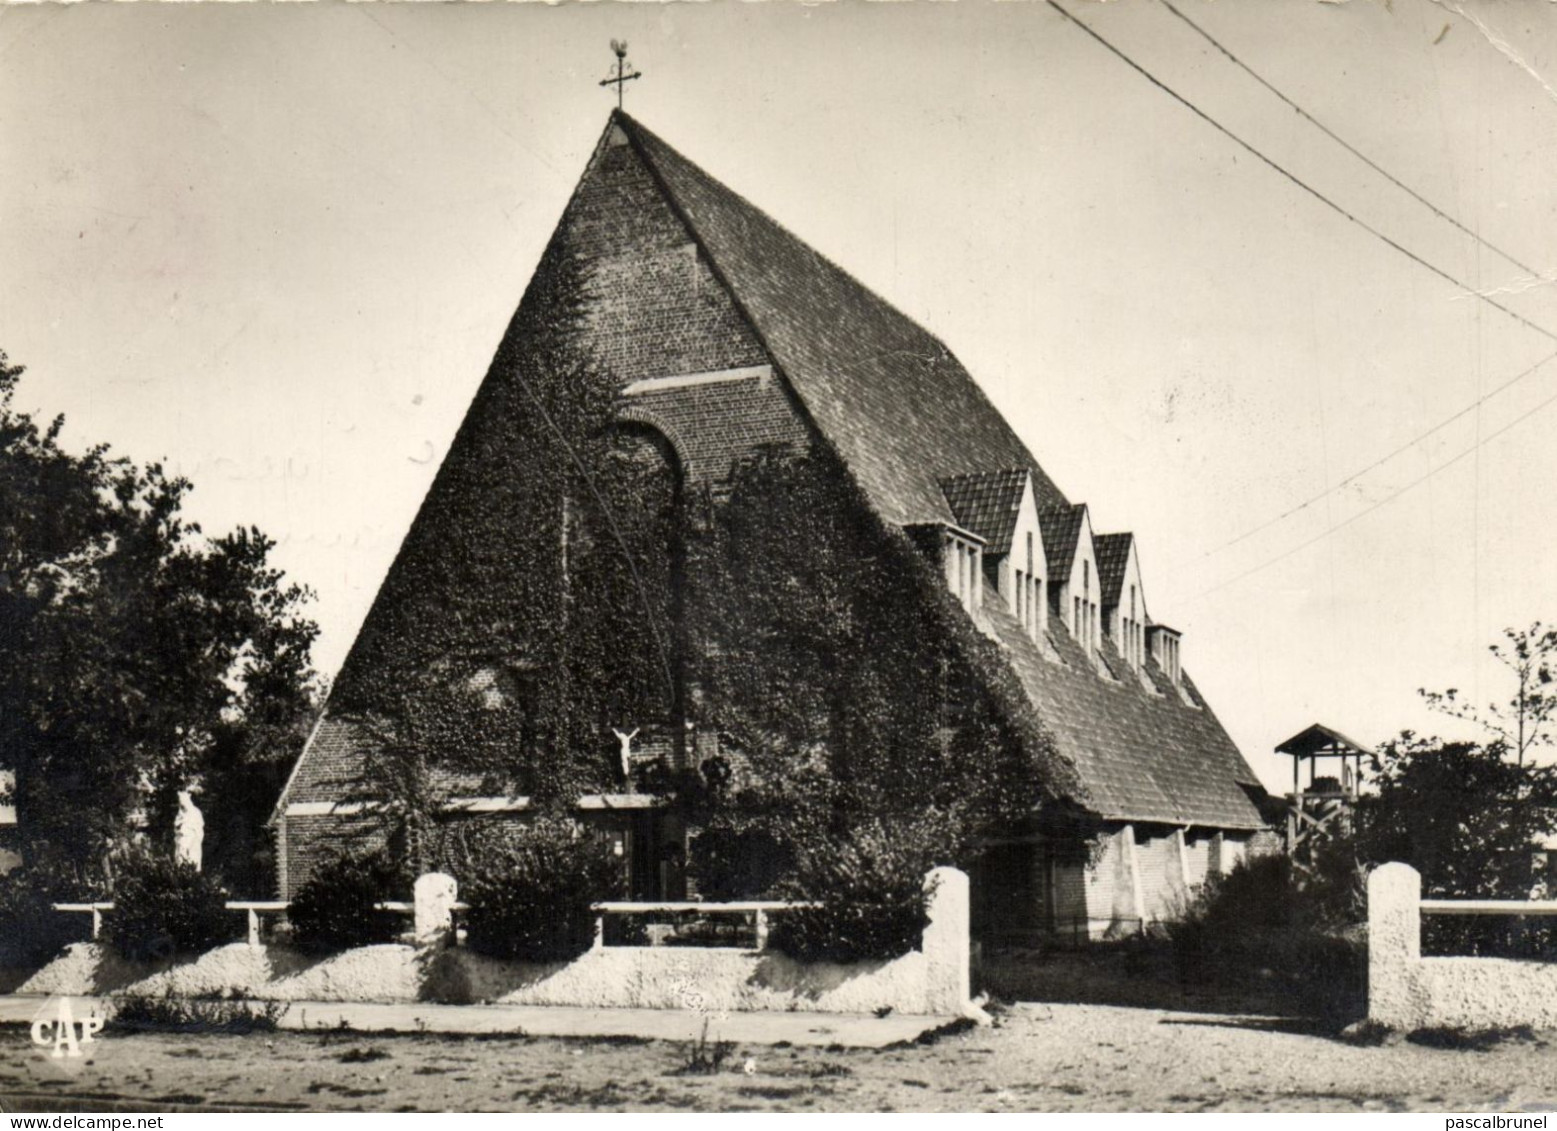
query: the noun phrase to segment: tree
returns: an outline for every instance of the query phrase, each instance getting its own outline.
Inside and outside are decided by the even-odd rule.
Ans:
[[[171,849],[179,792],[205,779],[214,789],[202,799],[219,831],[217,863],[234,871],[234,882],[250,879],[260,834],[255,814],[274,800],[255,785],[278,777],[298,752],[304,719],[312,709],[309,653],[318,629],[303,613],[310,594],[268,563],[275,543],[253,527],[210,539],[181,514],[191,484],[154,463],[139,466],[99,445],[75,455],[61,445],[62,416],[44,425],[14,405],[21,372],[0,353],[0,763],[15,772],[14,794],[24,865],[57,869],[78,885],[106,884],[140,821],[154,846]]]
[[[1526,630],[1504,629],[1505,642],[1490,644],[1488,651],[1515,675],[1515,694],[1505,705],[1489,704],[1483,710],[1468,702],[1453,688],[1440,692],[1419,691],[1432,710],[1473,723],[1489,733],[1523,765],[1527,751],[1537,746],[1551,746],[1557,743],[1557,681],[1557,630],[1536,621]]]
[[[1419,737],[1408,732],[1378,749],[1370,764],[1372,791],[1358,799],[1355,839],[1360,857],[1371,866],[1394,860],[1408,862],[1422,874],[1426,890],[1441,898],[1527,898],[1531,885],[1532,850],[1539,840],[1550,834],[1557,811],[1557,767],[1524,765],[1509,760],[1500,742],[1486,745]]]
[[[1409,863],[1421,873],[1425,893],[1434,898],[1527,899],[1546,879],[1535,871],[1535,851],[1552,830],[1557,813],[1557,767],[1526,764],[1510,759],[1499,740],[1485,745],[1419,737],[1408,732],[1381,747],[1371,762],[1373,791],[1360,797],[1354,817],[1353,847],[1356,861],[1369,868],[1394,860]],[[1425,944],[1452,953],[1532,954],[1544,952],[1554,940],[1547,923],[1532,925],[1484,917],[1431,917],[1426,921]]]

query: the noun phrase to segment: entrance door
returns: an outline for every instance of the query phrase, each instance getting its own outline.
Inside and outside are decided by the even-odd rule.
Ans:
[[[685,863],[685,825],[678,816],[652,810],[639,810],[630,815],[627,842],[629,899],[640,902],[679,901],[686,898]]]

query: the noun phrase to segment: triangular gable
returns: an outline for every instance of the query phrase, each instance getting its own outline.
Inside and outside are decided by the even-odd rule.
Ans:
[[[576,254],[590,282],[590,317],[583,344],[599,371],[626,390],[671,377],[742,376],[718,387],[723,397],[783,397],[766,377],[773,362],[639,152],[613,117],[597,144],[553,234]],[[450,584],[453,571],[419,569],[419,563],[451,553],[438,518],[466,505],[463,468],[500,448],[512,425],[496,407],[509,372],[495,359],[473,398],[341,668],[335,685],[346,686],[358,666],[374,663],[373,653],[405,630],[404,610],[414,605],[436,604],[439,596],[425,585],[429,576]],[[343,789],[344,775],[359,771],[367,754],[361,731],[335,715],[328,701],[277,803],[277,815],[305,794],[310,805],[324,794]],[[678,452],[688,471],[717,475],[728,470],[728,453],[805,434],[797,420],[789,433],[773,423],[775,413],[730,412],[722,430],[684,428],[687,450]],[[516,336],[526,304],[543,300],[531,282],[494,356],[498,359],[524,348]],[[667,411],[664,396],[631,396],[630,411],[641,417]],[[462,537],[483,537],[470,523],[455,522]],[[510,530],[492,532],[492,538],[512,537]]]

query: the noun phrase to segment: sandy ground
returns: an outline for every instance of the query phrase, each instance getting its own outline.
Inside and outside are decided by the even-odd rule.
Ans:
[[[51,1061],[17,1026],[0,1030],[0,1102],[10,1111],[42,1110],[232,1108],[344,1110],[570,1110],[1417,1111],[1557,1109],[1557,1051],[1541,1038],[1503,1042],[1487,1051],[1438,1049],[1408,1043],[1364,1048],[1293,1030],[1292,1022],[1095,1005],[1018,1005],[998,1018],[999,1025],[946,1036],[929,1045],[873,1050],[745,1046],[733,1050],[714,1074],[688,1073],[689,1045],[665,1041],[286,1032],[250,1036],[111,1035],[98,1042],[90,1062]]]

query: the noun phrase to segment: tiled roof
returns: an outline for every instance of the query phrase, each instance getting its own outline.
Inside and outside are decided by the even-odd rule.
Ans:
[[[958,525],[982,537],[986,541],[985,552],[991,554],[1008,553],[1029,474],[1026,469],[1016,468],[1005,470],[973,473],[941,479],[940,487]]]
[[[938,481],[949,476],[1014,466],[1031,470],[1039,507],[1064,505],[1067,501],[946,345],[805,244],[756,207],[703,172],[630,117],[618,111],[613,117],[645,160],[815,422],[846,463],[882,517],[899,525],[955,521]]]
[[[1106,609],[1118,606],[1134,534],[1126,533],[1094,534],[1094,550],[1098,566],[1101,606]]]
[[[1078,504],[1040,510],[1038,518],[1050,576],[1056,586],[1069,578],[1086,510],[1085,504]]]
[[[1372,753],[1369,748],[1339,732],[1316,722],[1274,748],[1277,752],[1301,757],[1321,751],[1349,748],[1351,752]]]
[[[1100,677],[1076,641],[1060,627],[1051,635],[1060,661],[1048,660],[1007,609],[1002,598],[986,589],[983,614],[1063,756],[1076,767],[1086,796],[1078,799],[1090,810],[1111,819],[1230,828],[1257,828],[1265,826],[1245,787],[1259,790],[1258,780],[1210,710],[1189,685],[1188,703],[1158,670],[1147,668],[1154,686],[1167,694],[1156,694],[1141,685],[1105,638],[1104,658],[1111,670],[1125,674],[1117,682]]]

